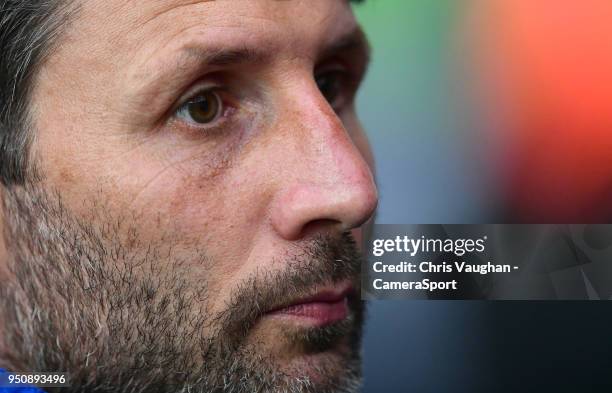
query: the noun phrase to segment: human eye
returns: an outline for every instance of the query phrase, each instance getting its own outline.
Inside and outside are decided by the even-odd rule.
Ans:
[[[231,114],[233,108],[224,98],[224,90],[216,86],[197,86],[190,95],[189,93],[186,99],[183,99],[174,112],[174,119],[187,127],[205,130],[220,127],[228,118]]]
[[[319,70],[315,75],[315,81],[321,93],[325,98],[333,109],[337,112],[341,111],[352,99],[355,92],[356,86],[353,75],[348,70],[343,67],[338,65],[336,66],[325,67]]]

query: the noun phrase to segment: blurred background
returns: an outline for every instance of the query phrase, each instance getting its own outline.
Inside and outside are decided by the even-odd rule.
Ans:
[[[376,160],[380,199],[377,222],[391,224],[462,223],[611,223],[612,215],[612,0],[561,1],[557,0],[367,0],[354,9],[373,47],[373,61],[358,99],[358,111],[370,137]],[[612,391],[612,341],[607,330],[612,324],[612,304],[606,302],[372,301],[364,342],[365,392],[448,392],[547,391],[589,392]]]

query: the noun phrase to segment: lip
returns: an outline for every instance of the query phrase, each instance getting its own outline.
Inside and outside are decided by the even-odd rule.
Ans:
[[[264,315],[269,316],[287,318],[299,323],[320,327],[339,322],[348,317],[349,313],[348,299],[354,291],[353,286],[349,283],[345,283],[337,286],[323,288],[312,295],[294,300],[282,306],[272,309]]]

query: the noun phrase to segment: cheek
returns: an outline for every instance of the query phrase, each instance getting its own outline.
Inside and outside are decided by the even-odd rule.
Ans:
[[[168,169],[147,184],[145,188],[139,190],[136,197],[132,197],[128,209],[148,219],[148,223],[142,226],[154,234],[163,231],[168,231],[183,243],[202,248],[211,259],[222,264],[225,270],[231,269],[228,265],[234,265],[236,269],[246,257],[247,251],[259,226],[263,223],[266,212],[266,186],[258,178],[258,172],[237,165],[228,167],[213,176],[208,176],[198,169],[197,161],[189,161]]]

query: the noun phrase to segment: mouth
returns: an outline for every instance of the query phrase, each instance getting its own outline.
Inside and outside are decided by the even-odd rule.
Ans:
[[[355,291],[353,285],[349,282],[338,284],[339,285],[322,288],[312,295],[294,300],[289,303],[266,312],[263,316],[272,317],[285,318],[297,323],[307,325],[314,327],[324,327],[341,321],[347,318],[350,312],[349,303],[349,298],[355,295]]]

